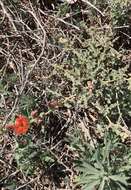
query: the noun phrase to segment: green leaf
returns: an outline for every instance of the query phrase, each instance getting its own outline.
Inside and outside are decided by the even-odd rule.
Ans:
[[[94,190],[94,188],[100,184],[100,180],[95,180],[97,181],[94,181],[89,184],[84,185],[82,188],[82,190]]]
[[[97,160],[98,161],[94,164],[97,169],[101,169],[98,171],[102,173],[100,174],[102,174],[106,173],[104,172],[104,168],[102,164]]]
[[[100,173],[100,170],[98,170],[94,167],[91,165],[87,163],[83,163],[82,168],[79,168],[79,171],[84,172],[86,172],[86,174],[93,174]]]
[[[16,189],[16,184],[14,182],[11,184],[9,184],[4,187],[9,190],[13,190]],[[4,188],[3,187],[3,189],[4,189]]]
[[[103,164],[106,160],[107,159],[108,161],[109,157],[110,149],[111,145],[111,141],[106,142],[106,145],[103,152],[103,162],[102,160]]]
[[[112,175],[108,177],[114,181],[116,181],[120,182],[120,183],[125,185],[126,187],[128,185],[127,182],[128,177],[127,177],[123,175],[124,176],[120,175]]]
[[[120,188],[120,190],[127,190],[127,187],[122,186],[121,184],[116,182],[117,184]]]
[[[98,190],[104,190],[105,182],[105,178],[103,178],[101,182]]]
[[[44,162],[50,162],[51,163],[55,161],[54,159],[49,156],[45,156],[44,160],[46,161]]]
[[[78,180],[78,184],[87,184],[88,182],[88,184],[92,182],[93,181],[99,180],[100,178],[100,176],[98,175],[88,175],[84,176],[86,175],[81,175],[78,179],[77,177],[76,183]]]

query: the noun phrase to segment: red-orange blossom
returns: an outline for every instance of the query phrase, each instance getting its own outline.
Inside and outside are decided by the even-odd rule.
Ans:
[[[11,125],[9,125],[6,127],[11,129],[16,133],[14,134],[19,135],[26,134],[28,130],[30,125],[29,122],[28,118],[22,115],[21,115],[17,116],[17,117],[15,121],[15,124]]]

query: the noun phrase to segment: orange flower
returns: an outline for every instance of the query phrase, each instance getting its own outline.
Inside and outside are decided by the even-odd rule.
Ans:
[[[19,135],[26,134],[29,128],[29,123],[28,119],[24,116],[22,115],[20,115],[16,118],[15,123],[14,125],[8,125],[7,127],[11,129],[15,132],[16,135]]]

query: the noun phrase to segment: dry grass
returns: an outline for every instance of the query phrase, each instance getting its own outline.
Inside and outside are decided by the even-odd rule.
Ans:
[[[97,77],[92,83],[92,80],[83,81],[82,85],[86,85],[84,89],[91,100],[91,103],[85,107],[81,103],[81,96],[80,92],[82,87],[78,85],[78,93],[74,93],[72,84],[70,78],[66,77],[63,73],[67,71],[72,72],[73,68],[69,61],[70,57],[74,57],[74,68],[76,59],[79,52],[88,48],[87,42],[91,37],[87,26],[93,31],[99,31],[103,35],[112,34],[121,39],[124,35],[125,42],[115,39],[114,45],[115,49],[120,53],[113,52],[123,64],[128,64],[127,76],[126,80],[130,80],[130,30],[128,23],[127,25],[115,26],[112,30],[109,12],[110,8],[101,10],[96,6],[87,1],[79,1],[72,5],[61,4],[60,10],[55,4],[55,10],[49,10],[47,6],[43,8],[40,1],[35,3],[25,0],[14,2],[9,0],[7,1],[0,1],[0,188],[3,190],[23,190],[76,190],[81,188],[75,185],[75,179],[78,174],[74,166],[74,160],[79,157],[78,152],[71,147],[69,137],[74,134],[74,129],[82,132],[80,137],[83,142],[87,138],[91,146],[95,147],[96,143],[103,138],[103,131],[99,132],[96,129],[97,124],[103,117],[101,112],[96,105],[93,105],[92,97],[97,99],[94,92],[100,90],[95,88]],[[31,126],[29,133],[24,137],[18,137],[6,129],[6,125],[13,122],[16,115],[23,113],[30,119]],[[24,162],[28,161],[28,157],[35,169],[31,169],[28,175],[24,169],[24,166],[17,162],[25,158]],[[123,118],[124,127],[124,134],[128,133],[127,137],[130,138],[129,121],[129,116]],[[36,109],[37,115],[34,119],[31,114]],[[25,151],[21,147],[26,146],[30,148]],[[122,45],[125,51],[118,50]],[[41,157],[48,160],[42,161]],[[106,118],[109,123],[110,126],[111,121]],[[86,27],[81,24],[86,23]],[[95,10],[95,16],[92,14]],[[84,55],[80,54],[81,58]],[[92,9],[90,12],[89,7]]]

